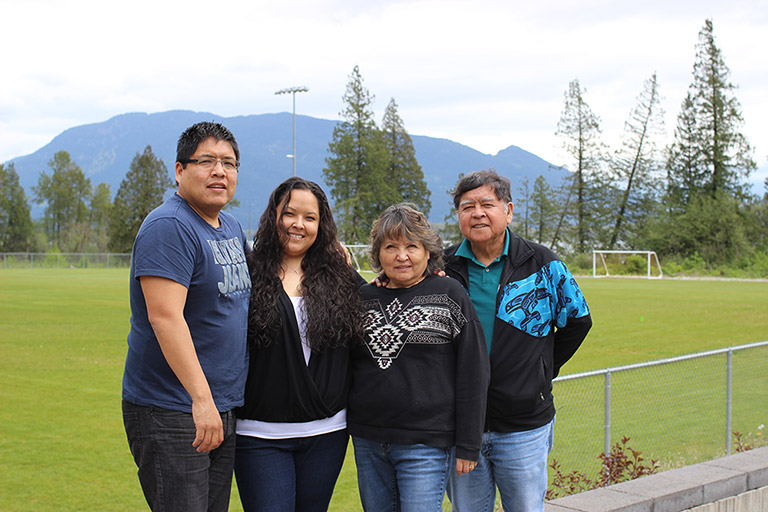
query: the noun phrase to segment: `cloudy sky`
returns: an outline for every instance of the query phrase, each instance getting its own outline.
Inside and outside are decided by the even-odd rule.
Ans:
[[[448,138],[491,155],[514,144],[557,164],[568,164],[555,133],[569,81],[579,79],[592,110],[601,118],[605,141],[614,147],[645,80],[657,72],[665,112],[667,139],[672,137],[679,106],[690,83],[698,33],[707,18],[713,19],[716,41],[731,72],[745,120],[743,130],[755,150],[754,157],[760,169],[753,181],[761,183],[768,173],[768,0],[647,0],[643,2],[600,0],[521,2],[510,0],[335,0],[261,1],[136,0],[118,3],[101,0],[0,0],[0,70],[0,162],[35,151],[68,127],[103,121],[122,113],[185,109],[231,116],[291,111],[291,96],[275,96],[275,90],[304,84],[311,90],[297,95],[297,113],[337,120],[351,69],[358,64],[368,90],[376,97],[374,109],[379,120],[390,98],[394,98],[409,133]]]

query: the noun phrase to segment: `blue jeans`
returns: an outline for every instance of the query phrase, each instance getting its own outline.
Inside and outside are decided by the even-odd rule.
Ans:
[[[196,432],[192,414],[153,407],[142,407],[123,400],[122,405],[124,423],[130,449],[138,468],[138,476],[147,502],[153,511],[184,512],[227,512],[229,505],[235,450],[235,419],[232,410],[221,414],[224,431],[224,440],[219,447],[208,453],[199,453],[192,445]]]
[[[327,511],[339,473],[343,464],[349,439],[348,432],[344,430],[308,437],[284,439],[268,439],[238,435],[235,464],[235,475],[244,512],[294,512]]]
[[[497,485],[501,497],[503,509],[507,511],[524,512],[542,512],[548,482],[547,473],[547,459],[552,446],[554,419],[549,423],[536,429],[521,432],[505,433],[487,432],[483,434],[480,460],[473,471],[459,478],[452,470],[449,480],[447,493],[455,512],[493,512]]]
[[[353,436],[359,490],[363,509],[368,512],[441,512],[447,478],[452,458],[452,449],[433,447],[421,444],[410,445],[383,443]]]

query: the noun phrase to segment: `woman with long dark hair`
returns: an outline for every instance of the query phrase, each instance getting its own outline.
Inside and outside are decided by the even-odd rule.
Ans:
[[[362,309],[357,290],[363,280],[350,266],[337,237],[337,231],[326,196],[317,184],[294,176],[273,190],[254,239],[254,246],[248,257],[252,283],[249,319],[249,344],[250,358],[244,406],[238,409],[237,440],[235,474],[244,511],[304,511],[327,510],[347,449],[346,406],[349,384],[349,346],[362,338]]]

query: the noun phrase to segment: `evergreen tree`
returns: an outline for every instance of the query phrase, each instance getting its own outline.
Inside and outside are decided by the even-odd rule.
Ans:
[[[663,218],[663,223],[656,223],[650,237],[652,247],[660,254],[677,254],[687,256],[697,254],[709,268],[725,264],[738,263],[740,259],[747,258],[752,254],[754,248],[750,245],[747,230],[748,220],[743,202],[720,191],[714,199],[709,193],[692,196],[685,212]]]
[[[147,214],[162,203],[165,191],[174,186],[164,163],[153,154],[151,146],[147,145],[142,154],[137,153],[130,165],[129,169],[121,183],[116,195],[109,215],[108,236],[108,246],[110,251],[122,253],[130,252],[140,226]]]
[[[675,132],[675,141],[667,151],[667,194],[668,206],[673,210],[684,212],[691,199],[700,193],[704,182],[704,172],[705,168],[703,146],[700,139],[701,135],[697,125],[694,99],[689,91],[682,103]]]
[[[389,157],[388,172],[389,177],[397,188],[397,201],[403,201],[413,203],[423,213],[428,217],[431,206],[430,193],[425,182],[423,172],[416,158],[415,151],[411,138],[405,129],[403,122],[398,113],[398,106],[394,99],[391,99],[385,111],[382,124],[382,129],[384,137],[384,143]]]
[[[764,181],[764,196],[763,196],[766,201],[768,201],[768,177],[766,177],[766,178]]]
[[[90,204],[90,216],[89,220],[90,228],[90,238],[88,246],[88,251],[101,252],[106,252],[108,249],[108,227],[112,205],[110,185],[101,182],[95,189],[92,196]]]
[[[558,252],[565,253],[566,249],[569,245],[567,241],[571,237],[570,234],[573,230],[570,221],[572,217],[572,199],[574,191],[569,179],[564,181],[555,191],[555,197],[557,198],[558,212],[551,241],[549,247]]]
[[[574,162],[569,185],[573,193],[571,200],[575,218],[575,240],[573,244],[578,252],[585,252],[597,239],[601,230],[606,227],[598,224],[601,203],[598,194],[601,188],[598,180],[603,179],[601,165],[604,160],[604,147],[600,139],[600,118],[594,114],[584,98],[586,90],[581,88],[578,80],[572,80],[565,95],[565,106],[560,118],[556,134],[564,139],[564,147]]]
[[[518,189],[520,193],[520,199],[514,202],[514,218],[523,217],[519,222],[519,228],[516,229],[516,232],[525,238],[530,238],[530,208],[531,194],[529,180],[527,176],[520,181]]]
[[[324,179],[335,202],[336,217],[341,240],[347,243],[363,243],[367,242],[372,223],[385,208],[397,200],[397,189],[392,180],[387,179],[387,166],[389,160],[381,132],[377,128],[371,107],[374,97],[365,87],[358,66],[354,66],[344,97],[345,107],[341,114],[342,120],[334,129],[328,152],[331,156],[326,158],[326,167],[323,171]]]
[[[748,217],[751,210],[746,201],[750,198],[748,176],[756,167],[748,141],[740,130],[744,123],[740,105],[733,93],[735,87],[730,81],[730,72],[725,64],[720,50],[715,44],[712,21],[707,19],[699,34],[693,71],[693,80],[678,117],[675,139],[668,152],[667,167],[668,178],[666,203],[668,207],[664,221],[655,224],[668,240],[676,242],[666,250],[686,256],[696,252],[709,265],[737,263],[753,252],[746,226],[753,224]]]
[[[39,177],[37,186],[33,187],[36,202],[46,205],[44,217],[44,229],[48,237],[48,243],[53,244],[65,250],[72,249],[77,249],[81,238],[75,234],[79,230],[77,226],[88,221],[89,215],[88,202],[91,198],[92,190],[90,181],[66,151],[60,151],[54,154],[48,165],[53,172],[49,175],[42,171]]]
[[[763,253],[763,260],[768,264],[768,197],[764,197],[753,201],[745,208],[746,228],[746,234],[751,246]],[[741,255],[741,261],[745,260],[745,255]],[[764,276],[768,276],[768,272],[764,272]]]
[[[619,240],[627,236],[622,236],[627,222],[642,219],[647,215],[642,198],[655,189],[654,171],[660,167],[657,156],[655,136],[661,135],[663,131],[663,113],[659,103],[658,83],[655,72],[644,84],[644,88],[638,99],[638,104],[631,112],[628,120],[625,124],[621,149],[615,155],[613,161],[614,178],[621,193],[608,248],[613,249]]]
[[[30,208],[23,188],[19,182],[19,177],[12,162],[6,166],[0,163],[0,252],[25,252],[31,250],[34,244],[33,224],[30,213]]]
[[[747,177],[757,167],[751,155],[752,150],[745,136],[740,130],[744,123],[739,102],[732,93],[736,88],[730,81],[730,70],[725,64],[720,50],[715,44],[712,21],[707,19],[699,35],[693,72],[693,81],[689,88],[689,94],[678,121],[679,128],[681,119],[689,126],[689,132],[677,133],[670,156],[671,160],[681,153],[698,157],[694,160],[696,167],[691,172],[699,187],[713,199],[720,197],[719,192],[738,199],[743,199],[749,196]],[[671,161],[670,170],[680,168],[680,162]],[[680,186],[680,182],[676,180],[673,185]],[[670,173],[673,178],[677,177],[676,173]]]
[[[459,173],[457,179],[456,183],[453,188],[445,191],[445,192],[449,197],[450,208],[448,214],[444,217],[442,228],[438,230],[443,241],[450,244],[457,243],[465,239],[459,227],[457,211],[453,202],[453,193],[459,181],[464,177],[465,173]]]
[[[531,204],[530,209],[530,220],[533,233],[532,238],[536,241],[543,244],[554,232],[557,219],[557,211],[559,207],[554,192],[544,176],[540,175],[535,180],[530,199]]]

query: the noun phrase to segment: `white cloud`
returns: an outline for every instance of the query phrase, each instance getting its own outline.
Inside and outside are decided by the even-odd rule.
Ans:
[[[756,150],[755,159],[764,167],[768,156],[768,74],[762,53],[768,45],[768,4],[767,0],[694,1],[626,3],[603,0],[532,2],[443,0],[388,1],[300,0],[295,2],[142,0],[123,5],[100,1],[0,0],[5,29],[0,34],[0,63],[4,78],[0,85],[0,162],[35,151],[63,130],[76,125],[102,121],[124,112],[186,109],[211,112],[225,116],[290,111],[290,99],[273,93],[288,86],[307,85],[310,91],[297,97],[297,113],[336,119],[352,66],[359,65],[367,87],[376,97],[375,110],[379,118],[390,98],[396,98],[407,129],[414,134],[448,138],[491,154],[514,144],[556,163],[565,163],[554,135],[569,81],[578,77],[593,111],[600,116],[607,142],[615,143],[646,79],[657,71],[666,117],[668,138],[673,134],[676,115],[691,78],[697,35],[706,17],[714,20],[716,39],[736,83],[746,122],[744,130]]]

